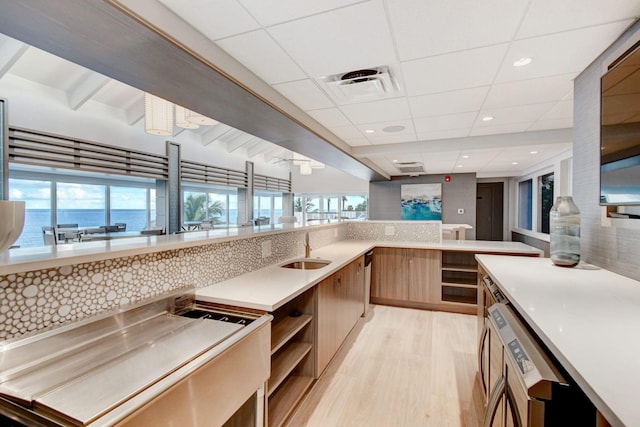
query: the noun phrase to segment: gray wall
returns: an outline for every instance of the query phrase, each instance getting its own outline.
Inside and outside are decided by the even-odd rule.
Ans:
[[[627,225],[615,227],[603,227],[601,223],[602,209],[599,205],[599,165],[600,79],[606,70],[608,65],[640,39],[640,23],[636,23],[584,71],[576,78],[574,86],[574,136],[573,159],[573,191],[574,199],[581,212],[581,242],[582,260],[640,281],[640,230],[635,227],[630,229],[628,221],[640,221],[640,220],[627,220]]]
[[[462,223],[472,225],[473,229],[466,232],[466,239],[475,239],[476,207],[476,174],[451,174],[451,182],[445,182],[445,175],[425,175],[413,178],[405,177],[393,177],[391,181],[383,181],[371,182],[369,186],[369,220],[400,220],[401,211],[400,202],[400,196],[401,184],[442,183],[443,223]],[[464,214],[457,214],[459,207],[465,210]]]

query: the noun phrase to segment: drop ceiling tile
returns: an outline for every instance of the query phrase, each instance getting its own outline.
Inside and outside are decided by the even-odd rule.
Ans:
[[[637,0],[615,0],[615,7],[611,7],[611,0],[533,0],[517,33],[517,39],[525,38],[554,33],[622,20],[635,19],[640,13],[640,7]]]
[[[516,41],[511,44],[499,72],[496,82],[504,82],[542,77],[561,74],[581,72],[624,31],[631,21],[624,21],[550,35]],[[513,62],[524,57],[529,57],[533,59],[532,64],[522,67],[513,67]]]
[[[469,136],[470,128],[465,128],[463,129],[446,130],[438,131],[434,131],[418,132],[417,135],[419,141],[438,140],[443,139],[460,138],[464,137]]]
[[[410,119],[411,115],[408,102],[406,98],[395,98],[393,99],[383,100],[357,104],[344,105],[339,108],[349,120],[355,124],[362,124],[378,122],[385,122],[397,120]]]
[[[413,122],[409,119],[405,120],[401,120],[387,121],[358,125],[357,126],[360,131],[369,141],[377,143],[383,143],[387,142],[391,143],[416,141],[416,137]],[[393,126],[399,126],[404,128],[400,130],[393,132],[384,131],[384,129]],[[368,130],[372,130],[374,132],[365,132]]]
[[[219,40],[216,43],[228,53],[263,80],[270,84],[275,84],[304,79],[308,77],[297,65],[267,33],[265,30],[258,30]]]
[[[570,116],[569,118],[543,119],[541,119],[532,124],[527,130],[533,131],[538,130],[562,129],[567,128],[573,128],[573,120]]]
[[[411,132],[410,133],[398,134],[381,134],[367,135],[367,139],[374,145],[387,144],[393,144],[413,142],[417,141],[415,133]]]
[[[572,118],[573,116],[573,100],[564,100],[559,102],[547,112],[541,116],[539,120],[561,119]]]
[[[409,102],[411,111],[415,117],[425,117],[474,111],[478,111],[481,107],[489,90],[489,86],[480,87],[449,92],[409,97]]]
[[[484,104],[483,109],[501,108],[529,104],[543,103],[557,101],[572,91],[573,83],[576,73],[570,73],[561,75],[497,84],[492,86]]]
[[[312,1],[288,0],[238,0],[263,26],[270,26],[275,24],[293,20],[339,8],[360,2],[362,0],[334,0]]]
[[[371,145],[371,142],[366,139],[367,138],[362,137],[360,138],[355,138],[345,139],[344,141],[349,145],[352,147],[360,146],[364,146]]]
[[[483,86],[492,84],[509,44],[502,44],[493,46],[475,49],[401,63],[408,96],[412,96],[458,90]]]
[[[360,139],[364,137],[363,133],[355,126],[351,125],[346,126],[342,126],[330,127],[329,130],[339,137],[344,140],[349,140]]]
[[[307,79],[298,81],[279,84],[272,86],[299,107],[304,110],[312,110],[333,107],[334,105],[329,99],[315,84],[312,80]]]
[[[338,108],[326,108],[323,109],[307,111],[308,114],[315,119],[320,123],[326,127],[344,126],[352,124]]]
[[[514,36],[527,8],[528,0],[459,0],[453,1],[393,0],[387,2],[392,26],[401,61],[403,61],[508,42]]]
[[[472,126],[477,115],[474,111],[468,113],[464,113],[447,115],[430,117],[418,118],[414,119],[416,131],[419,135],[426,133],[438,131],[457,130],[464,129],[468,130]]]
[[[271,35],[309,76],[316,77],[394,63],[396,58],[392,40],[383,5],[381,0],[373,0],[267,28]]]
[[[543,103],[539,104],[535,104],[496,109],[484,109],[480,112],[473,128],[490,128],[504,125],[520,123],[532,123],[537,120],[550,109],[554,107],[556,103]],[[490,121],[483,121],[482,118],[486,116],[491,116],[495,118]]]
[[[211,40],[216,41],[214,40],[258,29],[260,26],[252,16],[236,1],[220,0],[158,0],[187,22]]]
[[[516,123],[500,125],[496,125],[489,127],[475,127],[470,130],[469,136],[493,135],[496,134],[517,133],[526,131],[532,122],[526,122],[524,123]]]

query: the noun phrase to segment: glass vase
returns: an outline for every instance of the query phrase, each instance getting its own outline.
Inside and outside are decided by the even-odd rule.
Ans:
[[[568,267],[576,266],[580,260],[580,213],[571,196],[558,196],[550,211],[550,256],[553,263],[559,266]]]

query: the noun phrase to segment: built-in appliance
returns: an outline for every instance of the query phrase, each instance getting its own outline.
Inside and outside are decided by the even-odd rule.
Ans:
[[[595,422],[595,414],[576,387],[569,384],[564,375],[522,323],[513,309],[508,304],[496,303],[489,308],[488,325],[490,340],[490,395],[485,414],[484,427],[513,427],[592,426]]]
[[[611,64],[607,73],[601,77],[601,130],[600,205],[640,205],[640,41]]]
[[[492,339],[488,325],[488,308],[497,303],[509,303],[491,277],[481,272],[482,281],[478,285],[478,315],[479,337],[478,360],[478,368],[484,393],[485,401],[488,400],[491,391],[497,379],[496,372],[501,370],[502,358],[501,354],[494,355],[492,365],[491,348],[490,344]]]
[[[168,295],[101,317],[4,343],[0,349],[0,414],[15,425],[42,426],[172,426],[176,425],[261,427],[264,423],[264,390],[270,371],[270,315],[251,314],[233,310],[220,310],[195,303],[194,290]]]

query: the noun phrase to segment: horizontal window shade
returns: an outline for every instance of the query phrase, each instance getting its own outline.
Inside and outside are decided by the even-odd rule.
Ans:
[[[114,146],[19,128],[9,128],[9,148],[8,152],[9,162],[32,165],[132,176],[159,179],[168,179],[168,161],[166,156],[142,152]]]
[[[243,171],[237,171],[199,163],[183,160],[181,163],[181,179],[185,181],[220,185],[224,186],[240,188],[247,188],[247,173]]]
[[[291,184],[290,180],[281,179],[262,175],[254,174],[254,189],[261,190],[265,190],[282,192],[289,193],[291,192]]]

